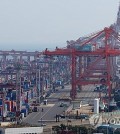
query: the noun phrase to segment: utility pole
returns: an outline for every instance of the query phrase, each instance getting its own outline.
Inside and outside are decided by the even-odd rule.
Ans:
[[[36,71],[36,77],[35,75],[36,80],[35,78],[36,82],[35,80],[36,86],[36,94],[38,98],[38,81],[37,80],[38,70],[37,66],[38,64],[36,62],[36,69],[35,67]]]
[[[37,102],[40,103],[40,74],[39,65],[37,61],[36,66],[36,83],[37,95]]]
[[[43,77],[42,79],[43,76],[41,74],[42,68],[40,64],[39,63],[37,67],[38,69],[37,73],[38,72],[37,86],[37,92],[38,90],[37,95],[38,99],[38,103],[40,103],[40,102],[43,98]]]
[[[38,88],[38,92],[39,102],[40,104],[40,90],[43,90],[39,87],[41,87],[41,81],[40,83],[41,79],[40,81],[41,73],[40,75],[41,71],[41,68],[39,64],[39,80],[38,84],[39,82]]]
[[[50,88],[51,90],[53,85],[52,84],[52,80],[53,74],[52,76],[53,71],[52,73],[53,70],[52,57],[50,58],[49,67],[49,78]]]
[[[16,72],[17,70],[16,75],[16,120],[17,124],[19,124],[19,120],[21,108],[21,101],[20,103],[21,99],[21,64],[20,63],[16,63],[15,66]]]

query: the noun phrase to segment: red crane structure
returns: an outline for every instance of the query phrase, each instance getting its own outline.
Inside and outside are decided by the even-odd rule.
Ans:
[[[75,46],[73,47],[69,47],[62,49],[56,48],[56,50],[52,51],[50,51],[46,49],[43,53],[45,55],[52,56],[56,56],[60,55],[69,56],[71,57],[71,72],[72,80],[71,85],[72,83],[72,88],[70,93],[70,97],[71,97],[73,101],[76,97],[77,92],[77,88],[78,84],[79,86],[91,84],[99,84],[107,86],[108,90],[108,95],[110,99],[111,95],[112,87],[112,82],[114,81],[116,77],[115,68],[114,64],[116,64],[116,56],[118,56],[120,55],[120,51],[117,47],[116,41],[119,42],[120,40],[118,33],[116,33],[113,26],[109,26],[111,27],[105,28],[103,30],[90,36],[83,40],[78,40],[70,46]],[[76,47],[75,44],[78,44]]]

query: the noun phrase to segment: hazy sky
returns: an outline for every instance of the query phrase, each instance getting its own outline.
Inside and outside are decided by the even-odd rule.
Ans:
[[[118,12],[119,0],[0,0],[0,49],[3,50],[12,50],[10,49],[19,50],[24,50],[33,51],[37,50],[38,51],[42,50],[46,48],[55,48],[55,46],[62,47],[66,46],[66,41],[69,40],[75,40],[79,38],[80,37],[102,29],[107,26],[108,26],[116,21],[117,13]]]

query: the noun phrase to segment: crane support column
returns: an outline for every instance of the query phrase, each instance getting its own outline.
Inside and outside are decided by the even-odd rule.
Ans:
[[[111,32],[111,29],[106,28],[104,29],[105,33],[105,54],[107,69],[107,79],[108,91],[109,100],[111,97],[111,69],[110,56],[107,52],[110,50],[108,49],[111,49],[108,41],[109,41],[110,36]]]
[[[74,100],[76,96],[76,59],[75,50],[73,48],[72,53],[72,88],[70,96],[71,96],[72,100]]]

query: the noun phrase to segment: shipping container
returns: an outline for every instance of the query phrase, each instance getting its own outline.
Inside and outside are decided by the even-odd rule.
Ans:
[[[48,87],[48,79],[45,80],[45,86],[47,90]]]
[[[6,100],[10,101],[12,99],[10,97],[6,97]]]
[[[6,99],[10,100],[12,97],[12,92],[8,92],[6,96]]]
[[[11,112],[13,108],[13,102],[8,100],[5,100],[5,104],[7,105],[7,111],[10,111]]]
[[[87,44],[83,46],[78,45],[80,46],[76,46],[76,49],[80,51],[92,51],[92,44]]]
[[[3,102],[2,104],[3,101],[1,97],[0,100],[0,106],[2,106]]]
[[[28,103],[24,103],[23,105],[22,103],[21,109],[28,109],[28,111],[30,107]]]
[[[49,103],[47,102],[49,101],[45,100],[43,101],[44,105],[47,105]]]
[[[25,118],[28,114],[28,109],[24,108],[25,109],[21,109],[21,113],[24,113]]]
[[[12,93],[11,97],[12,95],[11,100],[15,101],[16,99],[16,91],[12,91]]]
[[[32,90],[31,93],[31,99],[34,97],[33,92]]]
[[[11,101],[11,112],[15,112],[16,110],[16,102],[15,101]]]
[[[24,90],[25,89],[29,89],[30,87],[30,82],[25,81],[23,85]]]
[[[0,106],[0,116],[2,116],[2,106]]]
[[[31,99],[31,90],[29,90],[28,93],[28,99]]]
[[[56,81],[56,86],[61,86],[61,81],[59,80]]]
[[[19,128],[0,128],[0,134],[42,134],[43,132],[43,127],[23,127]]]
[[[38,108],[36,107],[34,107],[33,110],[33,112],[38,112]]]

